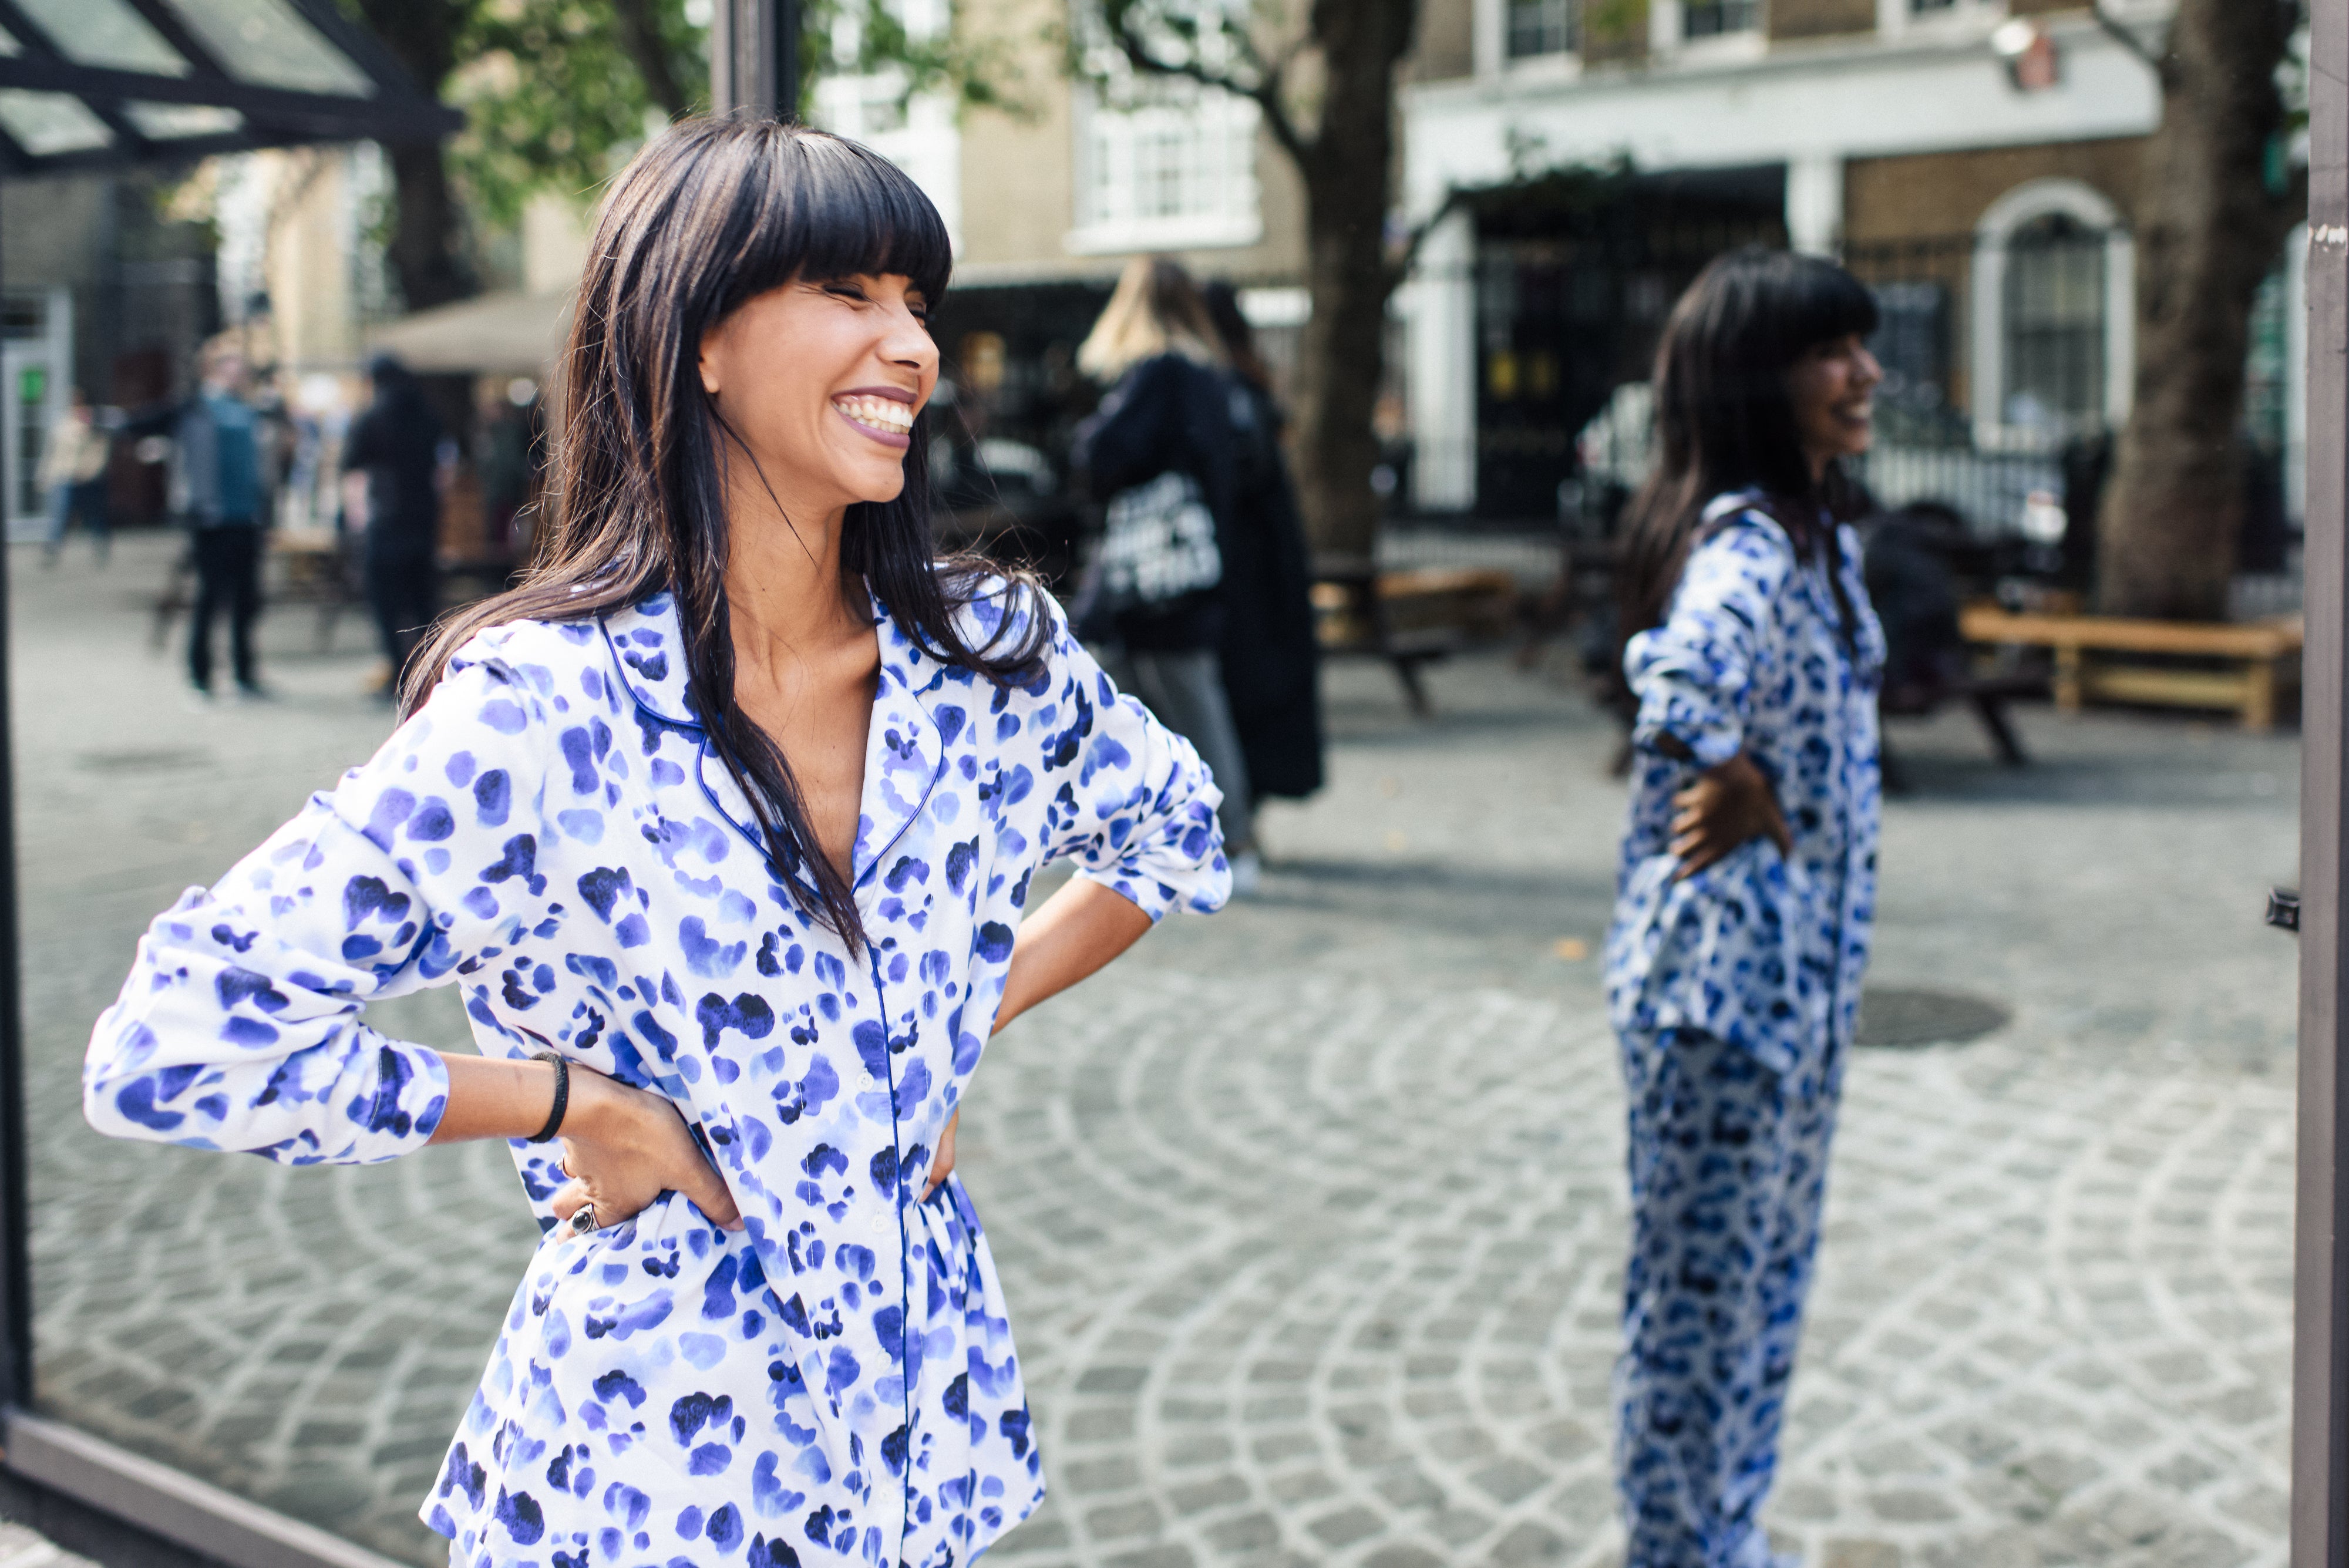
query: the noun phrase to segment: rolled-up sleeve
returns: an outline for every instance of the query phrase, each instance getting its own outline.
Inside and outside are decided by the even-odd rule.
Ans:
[[[1116,891],[1156,920],[1179,905],[1204,913],[1220,909],[1230,896],[1231,878],[1216,815],[1223,794],[1190,742],[1161,723],[1137,700],[1121,692],[1056,615],[1050,667],[1066,727],[1047,766],[1062,774],[1047,822],[1044,859],[1072,858],[1083,877]]]
[[[85,1060],[84,1110],[93,1127],[112,1136],[260,1154],[286,1164],[371,1162],[391,1158],[428,1142],[446,1106],[448,1075],[436,1051],[390,1039],[363,1021],[365,1004],[469,973],[549,919],[545,880],[533,870],[543,794],[544,705],[527,673],[476,648],[371,761],[321,794],[210,889],[191,888],[149,927],[118,1002],[98,1018]]]
[[[1713,768],[1732,760],[1744,745],[1751,696],[1774,604],[1795,564],[1791,546],[1778,526],[1756,514],[1744,514],[1692,550],[1663,624],[1630,638],[1625,649],[1624,674],[1638,705],[1632,737],[1634,745],[1647,751],[1673,751],[1672,742],[1701,767]]]

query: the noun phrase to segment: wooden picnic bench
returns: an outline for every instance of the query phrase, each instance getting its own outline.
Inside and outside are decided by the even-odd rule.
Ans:
[[[2273,728],[2281,690],[2297,680],[2304,635],[2302,618],[2291,617],[2240,623],[2191,623],[2071,614],[2016,612],[1978,604],[1962,611],[1960,627],[1968,642],[1990,646],[2045,648],[2054,654],[2053,691],[2057,709],[2071,713],[2095,699],[2236,711],[2246,730],[2257,732]]]
[[[1363,561],[1322,561],[1317,566],[1312,593],[1323,653],[1381,658],[1392,667],[1414,713],[1424,718],[1433,711],[1421,673],[1423,665],[1445,658],[1467,644],[1473,632],[1504,630],[1514,610],[1518,587],[1510,573],[1484,568],[1433,567],[1378,571]]]

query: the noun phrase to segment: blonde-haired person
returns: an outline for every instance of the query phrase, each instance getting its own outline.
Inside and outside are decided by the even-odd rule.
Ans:
[[[1140,697],[1163,723],[1192,742],[1223,793],[1218,813],[1237,893],[1251,892],[1261,869],[1252,831],[1251,790],[1217,651],[1228,607],[1222,563],[1230,558],[1237,490],[1237,459],[1226,351],[1196,285],[1180,265],[1165,257],[1140,257],[1129,263],[1107,306],[1078,352],[1078,367],[1111,388],[1098,410],[1077,431],[1074,461],[1110,514],[1102,556],[1077,611],[1081,634],[1100,646],[1123,688]]]

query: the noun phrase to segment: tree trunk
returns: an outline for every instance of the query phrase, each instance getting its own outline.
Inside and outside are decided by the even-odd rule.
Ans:
[[[395,222],[388,253],[407,308],[419,311],[471,296],[478,286],[461,252],[461,213],[450,181],[440,142],[386,147],[395,179]],[[467,9],[460,0],[358,0],[366,21],[420,89],[436,96],[453,67],[455,41]]]
[[[1384,378],[1386,306],[1397,279],[1386,260],[1385,233],[1394,141],[1393,99],[1396,71],[1414,36],[1418,0],[1316,0],[1310,26],[1325,60],[1326,84],[1318,133],[1299,158],[1306,192],[1309,317],[1301,334],[1295,454],[1308,537],[1319,552],[1367,560],[1374,550],[1379,506],[1371,481],[1379,456],[1372,419]]]
[[[2300,210],[2269,189],[2266,159],[2284,117],[2273,77],[2291,34],[2291,16],[2275,0],[2180,0],[2163,61],[2163,119],[2147,147],[2137,219],[2136,365],[2130,413],[2122,431],[2100,518],[2100,608],[2119,615],[2213,620],[2224,618],[2243,507],[2241,417],[2250,315],[2256,292]]]
[[[621,46],[639,69],[647,95],[672,121],[685,116],[690,106],[688,94],[672,67],[655,0],[613,0],[613,14]]]

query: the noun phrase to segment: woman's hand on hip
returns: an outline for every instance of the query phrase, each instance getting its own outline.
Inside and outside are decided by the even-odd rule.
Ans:
[[[570,1106],[564,1121],[562,1168],[572,1179],[554,1195],[551,1204],[559,1220],[568,1224],[583,1207],[593,1205],[593,1229],[602,1229],[631,1220],[665,1192],[676,1191],[692,1201],[711,1221],[729,1231],[742,1229],[739,1209],[721,1175],[704,1154],[675,1105],[663,1096],[626,1085],[574,1063],[570,1066]]]
[[[930,1166],[922,1200],[926,1202],[934,1196],[955,1168],[957,1131],[960,1114],[958,1107],[946,1126],[938,1140]]]
[[[1767,777],[1747,753],[1741,753],[1728,762],[1708,771],[1673,796],[1671,853],[1682,860],[1675,879],[1703,870],[1752,839],[1766,836],[1777,846],[1783,857],[1792,852],[1791,832]]]

